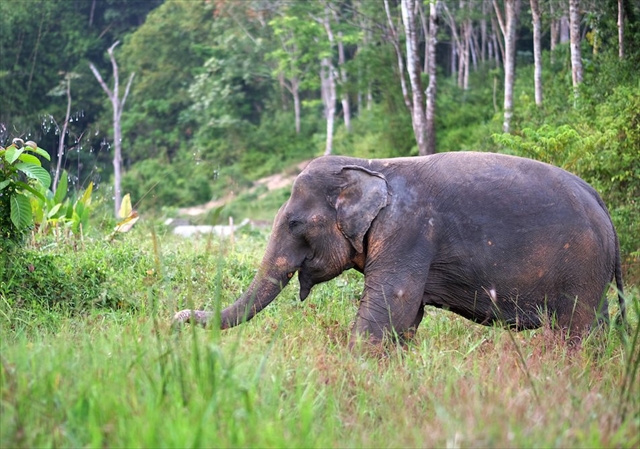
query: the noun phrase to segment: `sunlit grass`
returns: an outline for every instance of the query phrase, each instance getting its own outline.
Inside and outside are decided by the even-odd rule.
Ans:
[[[390,346],[385,354],[375,356],[346,349],[363,277],[353,271],[315,289],[308,299],[300,304],[295,280],[264,312],[247,324],[224,332],[188,327],[177,333],[171,331],[170,318],[175,310],[189,304],[211,308],[231,302],[248,285],[265,248],[266,233],[237,236],[235,244],[209,239],[180,241],[164,234],[151,237],[148,229],[117,243],[137,246],[140,270],[129,271],[125,261],[116,271],[120,276],[109,281],[122,283],[136,307],[117,310],[94,307],[81,315],[51,311],[48,315],[10,310],[6,300],[2,309],[0,389],[1,393],[0,438],[1,447],[210,447],[214,446],[251,447],[638,447],[640,422],[637,373],[628,370],[640,355],[631,340],[638,325],[638,293],[632,286],[627,295],[632,332],[624,336],[614,328],[593,336],[576,349],[560,341],[546,329],[510,334],[504,329],[479,326],[445,311],[429,310],[414,340],[405,348]],[[620,406],[625,384],[630,386],[624,417]]]

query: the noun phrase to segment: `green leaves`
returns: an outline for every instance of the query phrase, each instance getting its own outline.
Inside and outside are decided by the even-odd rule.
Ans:
[[[14,139],[13,143],[7,148],[0,147],[0,190],[8,192],[6,203],[8,202],[10,221],[0,220],[0,231],[4,237],[15,238],[23,230],[33,223],[33,212],[31,208],[31,198],[45,200],[39,189],[47,189],[51,183],[51,178],[48,172],[41,165],[40,159],[35,155],[40,155],[49,161],[50,157],[46,151],[38,147],[36,143],[31,141],[24,142],[20,139]],[[23,176],[27,182],[23,181]]]
[[[62,229],[76,236],[81,235],[87,228],[91,210],[91,198],[93,190],[93,182],[88,186],[78,199],[74,200],[73,197],[67,197],[68,177],[67,173],[63,171],[57,189],[55,193],[43,188],[41,192],[37,192],[31,200],[31,206],[33,213],[33,221],[37,225],[39,234],[48,234],[54,229]]]
[[[48,172],[40,166],[32,163],[26,163],[22,163],[16,164],[15,168],[23,173],[30,178],[38,181],[40,185],[45,187],[49,187],[51,183],[51,178]]]
[[[21,229],[25,228],[32,223],[32,217],[30,201],[24,194],[15,194],[10,197],[10,217],[12,222],[16,228]]]
[[[51,178],[47,170],[43,168],[37,155],[49,160],[49,155],[34,142],[29,141],[25,143],[18,138],[7,148],[0,148],[0,191],[9,192],[0,198],[10,210],[9,220],[4,220],[0,216],[0,231],[4,237],[15,238],[33,224],[39,233],[44,234],[61,227],[70,231],[75,235],[80,235],[87,227],[91,209],[92,182],[76,201],[67,197],[68,183],[67,173],[63,172],[55,193],[50,192]]]

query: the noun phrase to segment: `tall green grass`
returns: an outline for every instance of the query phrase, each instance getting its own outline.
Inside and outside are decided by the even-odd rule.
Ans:
[[[615,327],[590,337],[578,348],[564,344],[548,329],[511,334],[506,330],[479,326],[447,312],[429,309],[414,340],[405,348],[390,346],[385,354],[374,356],[346,349],[363,277],[353,271],[316,288],[305,303],[298,302],[296,281],[275,302],[248,324],[223,332],[190,327],[173,333],[169,320],[175,310],[188,305],[211,308],[231,302],[249,284],[266,244],[265,232],[237,236],[235,244],[211,239],[181,241],[143,228],[116,244],[136,249],[135,271],[121,257],[105,282],[120,284],[118,290],[133,307],[100,307],[27,313],[0,289],[1,355],[0,384],[0,447],[541,447],[637,447],[640,443],[640,403],[638,398],[638,342],[632,340],[638,325],[638,289],[630,285],[627,297],[632,332],[622,334]],[[88,252],[96,258],[105,257],[115,248],[98,241]],[[71,249],[52,249],[69,258],[76,257]]]

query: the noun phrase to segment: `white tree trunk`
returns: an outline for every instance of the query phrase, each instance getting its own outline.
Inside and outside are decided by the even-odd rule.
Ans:
[[[618,17],[617,21],[618,33],[619,55],[619,59],[624,59],[624,16],[625,18],[624,11],[624,7],[623,0],[618,0]]]
[[[321,92],[324,108],[324,113],[326,121],[326,138],[324,155],[328,155],[332,153],[336,111],[337,91],[336,80],[338,76],[336,70],[332,61],[331,56],[326,56],[321,59],[320,68]],[[327,34],[329,45],[330,54],[333,53],[335,41],[330,22],[331,10],[330,4],[326,2],[324,10],[324,17],[316,19],[324,28]]]
[[[462,81],[461,86],[463,90],[468,90],[469,84],[470,61],[471,49],[471,43],[472,24],[471,20],[466,20],[463,24],[463,33],[462,37],[463,41],[462,52],[463,50],[463,58],[462,56],[463,63],[461,71],[462,75]]]
[[[565,13],[560,17],[559,26],[559,40],[560,44],[566,43],[570,41],[570,29],[569,20]]]
[[[513,88],[515,75],[516,39],[516,35],[517,21],[520,4],[520,0],[505,0],[505,19],[503,20],[501,12],[496,0],[494,0],[494,7],[504,38],[505,43],[504,78],[504,111],[503,132],[509,133],[513,107]]]
[[[542,106],[543,99],[542,76],[542,60],[541,37],[541,23],[540,10],[538,0],[530,0],[531,10],[532,14],[533,30],[534,58],[534,88],[535,102],[537,106]]]
[[[554,60],[554,52],[559,41],[559,22],[556,17],[555,13],[554,2],[553,0],[549,1],[550,15],[551,22],[550,25],[550,50],[551,54],[550,57],[552,63]]]
[[[415,6],[415,0],[401,0],[401,6],[402,18],[405,30],[406,42],[406,53],[407,67],[412,93],[412,121],[414,133],[420,155],[427,155],[426,136],[426,120],[424,108],[425,101],[421,82],[420,78],[421,72],[420,60],[418,50],[418,44],[416,28]]]
[[[295,87],[292,92],[294,103],[294,108],[295,126],[296,134],[299,134],[301,130],[301,104],[299,91],[298,83],[296,79]]]
[[[67,84],[66,88],[67,104],[66,112],[62,130],[60,132],[58,149],[57,156],[56,169],[52,189],[53,193],[55,193],[58,185],[61,168],[62,160],[64,153],[64,143],[67,132],[70,116],[71,102],[72,102],[70,90],[70,75],[67,75]]]
[[[581,41],[580,30],[580,4],[579,0],[569,0],[570,30],[570,45],[571,55],[572,77],[573,85],[576,96],[577,94],[577,89],[583,78],[583,71],[580,45]]]
[[[320,73],[321,81],[321,89],[324,106],[324,113],[326,121],[326,141],[324,155],[328,155],[332,153],[333,137],[335,123],[336,101],[337,96],[336,93],[335,70],[329,58],[326,57],[321,60],[321,69]]]
[[[114,83],[113,90],[109,89],[95,66],[91,62],[89,65],[94,75],[103,89],[107,94],[112,104],[113,113],[114,151],[113,163],[114,169],[114,192],[115,214],[118,218],[122,199],[121,185],[122,165],[122,144],[121,121],[121,116],[135,73],[131,74],[128,81],[122,98],[120,98],[119,87],[119,76],[117,63],[113,51],[120,41],[117,41],[107,50],[112,64]]]
[[[388,0],[384,0],[384,4],[390,33],[391,33],[391,40],[396,54],[397,60],[400,84],[404,102],[408,110],[411,112],[413,107],[411,101],[405,79],[405,66],[403,56],[400,47],[400,41],[391,13]]]
[[[343,116],[345,127],[347,132],[351,132],[351,120],[350,122],[351,112],[350,103],[348,93],[346,89],[348,78],[345,61],[344,45],[342,41],[342,32],[339,32],[338,47],[338,61],[340,77],[340,81],[342,89],[341,101],[343,110]]]
[[[436,151],[436,131],[435,127],[436,107],[437,74],[436,57],[437,31],[437,11],[439,0],[430,2],[428,37],[427,48],[428,46],[427,56],[429,60],[427,65],[429,80],[426,92],[426,116],[427,154],[434,154]]]
[[[487,53],[488,44],[487,21],[486,17],[487,15],[487,0],[482,0],[482,11],[480,23],[480,39],[481,43],[480,52],[480,59],[483,64],[486,62],[488,56]]]

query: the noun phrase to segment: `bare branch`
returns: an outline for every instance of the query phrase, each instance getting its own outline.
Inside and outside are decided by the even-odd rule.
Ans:
[[[134,71],[130,76],[126,86],[125,91],[120,103],[120,110],[121,112],[124,108],[125,103],[128,96],[133,79],[135,75]]]
[[[110,100],[113,98],[113,94],[109,88],[104,81],[99,72],[93,63],[89,63],[89,66],[95,77],[103,89],[107,94]]]
[[[506,28],[501,12],[499,5],[498,5],[496,0],[493,0],[493,4],[494,8],[502,35],[506,38],[507,32]]]

